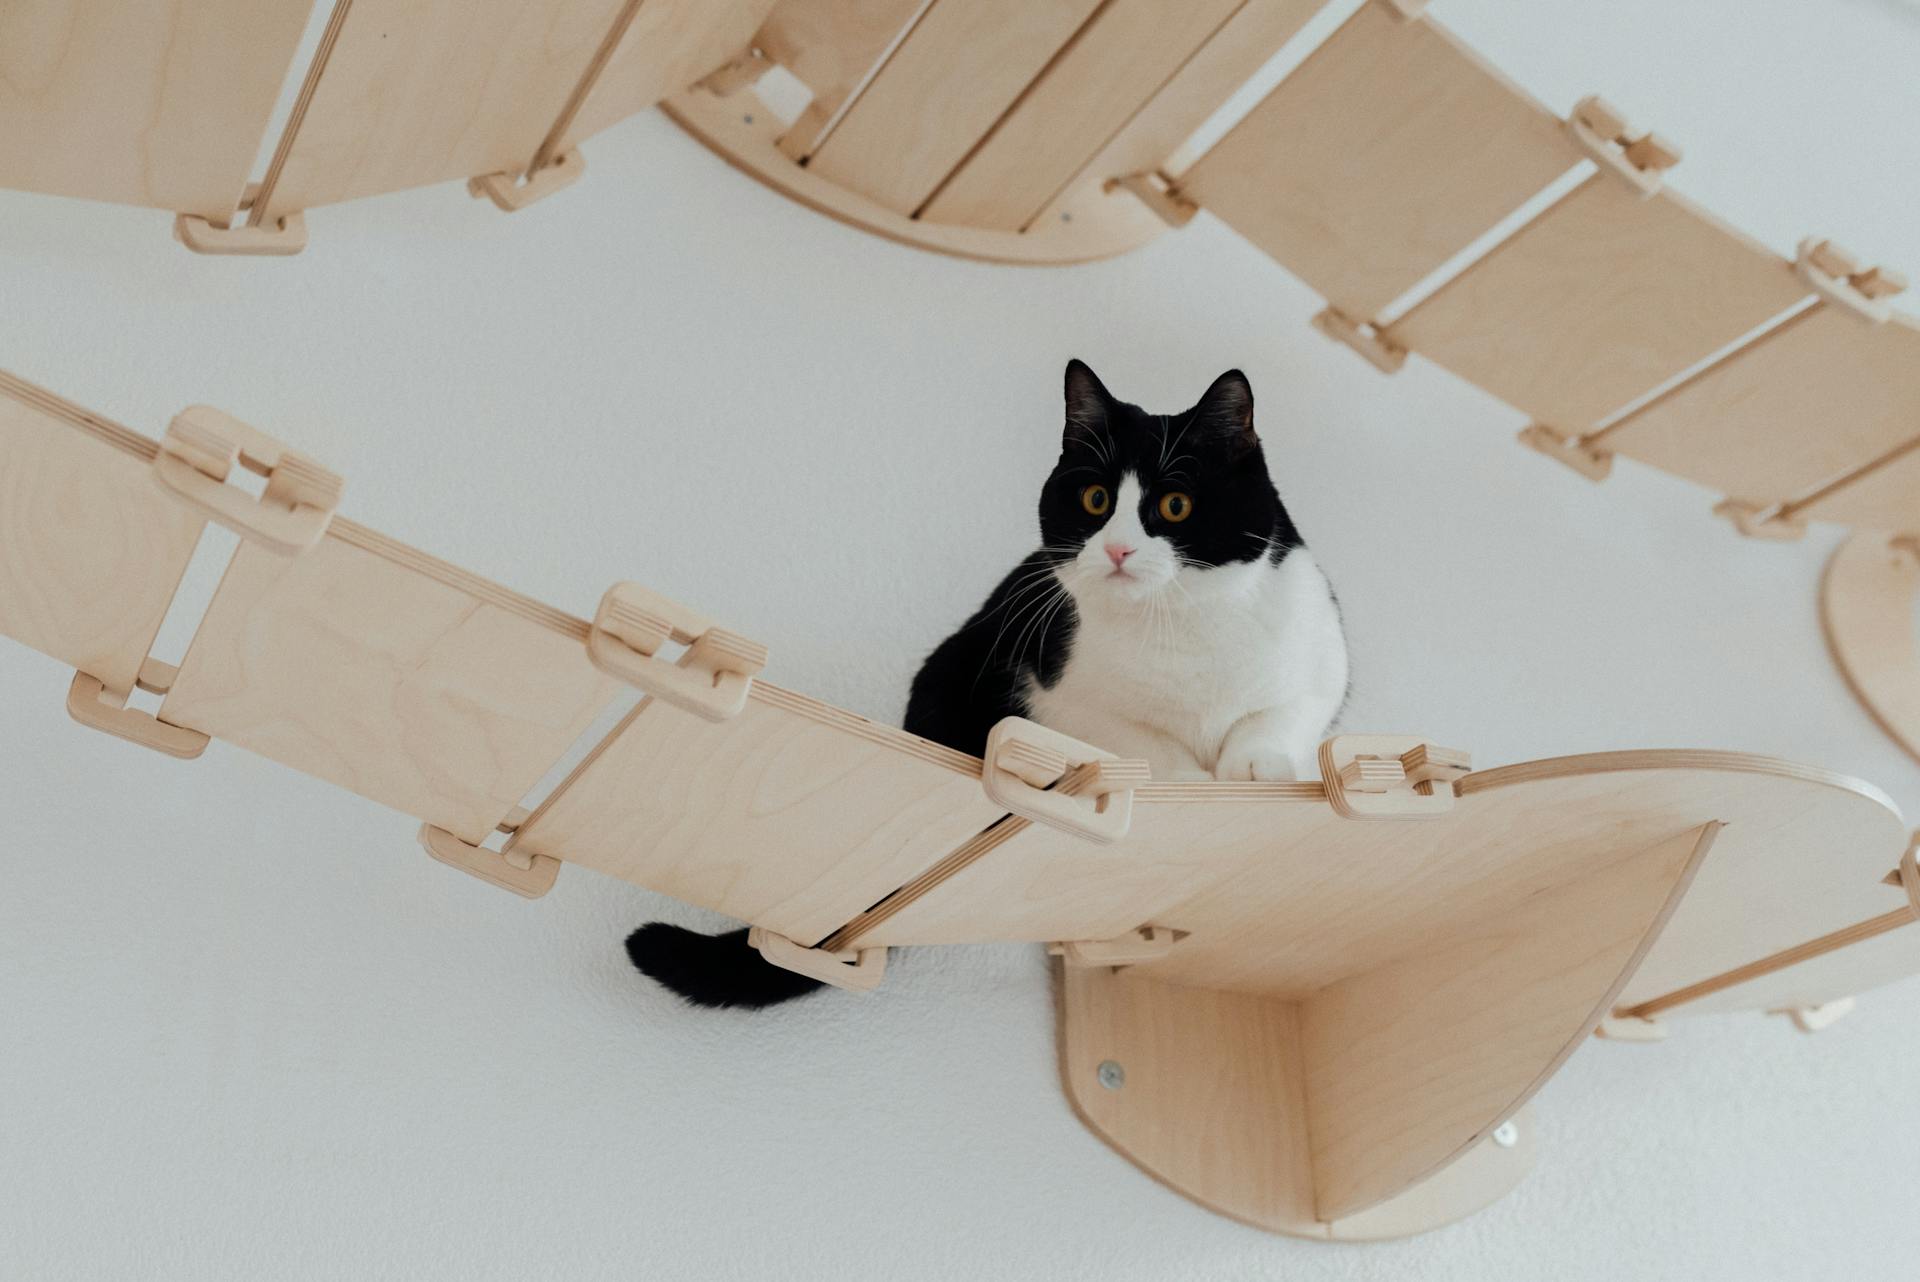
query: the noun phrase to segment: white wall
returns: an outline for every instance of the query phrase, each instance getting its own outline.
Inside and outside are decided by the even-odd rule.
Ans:
[[[628,971],[618,941],[639,920],[716,918],[577,869],[531,906],[425,859],[406,819],[222,745],[181,765],[69,724],[58,664],[1,646],[0,1278],[1054,1277],[1116,1279],[1908,1276],[1915,1256],[1920,980],[1884,988],[1817,1039],[1759,1017],[1697,1019],[1655,1048],[1590,1044],[1543,1093],[1541,1169],[1515,1195],[1471,1221],[1405,1244],[1342,1248],[1277,1239],[1211,1216],[1140,1175],[1072,1119],[1056,1080],[1047,969],[1037,947],[911,952],[873,1001],[830,995],[757,1017],[686,1011]],[[760,190],[651,114],[592,143],[583,184],[511,219],[446,187],[316,211],[305,256],[272,262],[194,258],[167,242],[163,215],[0,193],[0,364],[152,434],[188,402],[220,404],[343,470],[351,516],[577,613],[625,576],[691,601],[773,646],[773,678],[878,717],[896,717],[912,667],[1032,541],[1030,501],[1055,448],[1059,366],[1076,353],[1148,406],[1183,406],[1223,367],[1248,369],[1281,486],[1343,595],[1357,658],[1352,725],[1429,733],[1489,764],[1607,747],[1716,746],[1779,754],[1863,775],[1920,814],[1920,775],[1854,705],[1822,648],[1813,592],[1836,530],[1790,545],[1743,543],[1707,514],[1711,495],[1628,463],[1596,488],[1516,447],[1521,417],[1419,360],[1388,380],[1306,328],[1317,299],[1209,218],[1115,263],[1029,271],[944,260],[849,231]],[[1782,250],[1815,229],[1920,276],[1920,13],[1904,2],[1437,0],[1433,9],[1559,110],[1596,87],[1689,148],[1675,183]]]

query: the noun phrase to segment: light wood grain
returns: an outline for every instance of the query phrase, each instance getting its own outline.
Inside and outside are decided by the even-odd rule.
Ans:
[[[235,211],[314,0],[199,0],[172,4],[141,0],[8,0],[0,9],[0,186],[168,209],[221,220]]]
[[[1209,40],[1202,44],[1095,156],[1076,177],[1051,199],[1029,226],[1033,229],[1057,223],[1101,194],[1107,180],[1131,174],[1166,170],[1179,149],[1320,9],[1322,0],[1246,0]]]
[[[642,702],[519,831],[513,848],[589,867],[751,922],[809,947],[1005,813],[987,803],[979,778],[979,761],[761,682],[755,682],[745,709],[731,720],[715,724],[653,701]]]
[[[204,520],[192,510],[170,499],[154,482],[151,463],[158,444],[13,376],[0,373],[0,632],[90,675],[121,697],[130,692],[199,539]]]
[[[1607,175],[1597,173],[1385,330],[1387,342],[1418,352],[1563,433],[1580,434],[1619,409],[1809,297],[1790,263],[1670,191],[1648,197]]]
[[[1911,429],[1916,435],[1853,473],[1835,479],[1815,494],[1804,496],[1791,504],[1790,516],[1797,521],[1816,519],[1856,526],[1908,533],[1920,532],[1920,397],[1909,408]]]
[[[191,644],[160,714],[165,720],[213,735],[409,814],[477,846],[503,820],[611,700],[619,686],[592,667],[585,652],[586,625],[445,565],[338,517],[320,545],[295,558],[282,557],[245,543],[236,553]]]
[[[899,214],[913,215],[1028,87],[1099,4],[1099,0],[936,0],[812,156],[810,170]]]
[[[1025,234],[988,229],[964,228],[911,219],[821,175],[814,167],[797,165],[778,146],[783,129],[769,111],[743,110],[739,101],[696,90],[669,98],[661,105],[673,120],[744,173],[821,214],[892,240],[941,253],[993,262],[1032,264],[1071,263],[1106,257],[1134,248],[1166,230],[1164,224],[1131,196],[1107,197],[1096,188],[1080,192],[1064,211],[1068,215]]]
[[[1598,436],[1605,448],[1696,481],[1733,497],[1763,503],[1788,499],[1873,460],[1917,435],[1920,412],[1920,323],[1898,312],[1885,324],[1871,326],[1845,310],[1821,302],[1680,384]]]
[[[1109,0],[1094,15],[985,139],[943,183],[921,215],[931,221],[1018,230],[1028,225],[1039,212],[1241,6],[1243,0],[1194,0],[1171,7],[1162,0]]]
[[[1402,956],[1318,992],[1303,1004],[1301,1024],[1317,1218],[1334,1220],[1361,1212],[1406,1189],[1477,1146],[1520,1107],[1591,1033],[1678,902],[1713,844],[1720,825],[1711,822],[1636,851],[1629,842],[1594,854],[1585,871],[1465,930],[1411,936]]]
[[[621,6],[622,0],[564,0],[538,5],[506,0],[353,0],[302,117],[290,123],[291,145],[258,206],[268,219],[318,205],[498,171],[518,171],[528,164],[573,91]]]
[[[788,70],[814,92],[810,105],[782,139],[782,149],[796,161],[810,154],[822,131],[865,80],[881,58],[930,0],[779,0],[755,37],[756,44],[775,62]]]
[[[1857,698],[1880,727],[1910,755],[1920,762],[1920,645],[1915,644],[1914,613],[1920,593],[1920,564],[1913,551],[1891,545],[1887,535],[1860,531],[1838,547],[1827,564],[1821,584],[1820,607],[1825,637],[1834,660]]]
[[[1556,179],[1581,158],[1554,116],[1431,20],[1401,22],[1377,4],[1366,4],[1180,179],[1180,192],[1225,221],[1354,320],[1368,320]]]
[[[1268,1230],[1308,1236],[1324,1236],[1314,1214],[1298,1009],[1290,1000],[1181,987],[1144,978],[1137,972],[1067,967],[1062,973],[1061,1068],[1068,1097],[1083,1122],[1145,1171],[1213,1210]],[[1114,1063],[1125,1076],[1118,1090],[1100,1084],[1099,1065]]]
[[[1496,1136],[1483,1141],[1433,1175],[1361,1213],[1326,1224],[1327,1237],[1340,1241],[1376,1241],[1406,1238],[1470,1216],[1510,1193],[1532,1169],[1536,1158],[1538,1126],[1530,1104],[1496,1130]],[[1510,1142],[1501,1142],[1502,1131]]]
[[[598,74],[570,126],[560,131],[553,153],[562,154],[596,132],[650,107],[668,95],[683,90],[745,49],[772,5],[772,0],[643,0],[604,70]]]

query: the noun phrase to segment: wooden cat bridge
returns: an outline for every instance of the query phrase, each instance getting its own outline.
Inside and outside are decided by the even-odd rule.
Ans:
[[[174,210],[176,235],[202,253],[283,254],[306,244],[305,211],[330,203],[454,179],[512,211],[582,175],[581,140],[653,104],[758,180],[838,219],[925,248],[1005,262],[1060,263],[1119,253],[1206,209],[1326,298],[1315,325],[1389,373],[1417,352],[1533,417],[1524,442],[1595,480],[1621,455],[1686,477],[1728,496],[1715,508],[1747,535],[1790,539],[1817,518],[1869,530],[1827,578],[1825,614],[1840,665],[1876,717],[1910,750],[1920,739],[1920,660],[1905,622],[1919,583],[1908,541],[1920,536],[1920,321],[1889,306],[1905,280],[1812,236],[1789,262],[1666,186],[1680,149],[1592,97],[1561,118],[1480,59],[1413,0],[1367,0],[1224,131],[1240,95],[1324,7],[1313,0],[332,0],[316,26],[315,0],[22,0],[0,20],[0,184]]]
[[[1623,751],[1471,771],[1465,756],[1411,737],[1346,735],[1322,745],[1320,783],[1154,783],[1146,768],[1015,718],[999,724],[981,761],[761,681],[767,649],[635,584],[612,587],[590,622],[518,594],[337,515],[341,478],[228,415],[199,406],[177,415],[157,442],[11,376],[0,375],[0,631],[75,668],[67,706],[80,723],[184,759],[219,738],[413,816],[433,857],[523,896],[542,895],[568,863],[745,919],[768,960],[851,990],[879,986],[891,946],[1044,940],[1062,955],[1062,1075],[1076,1111],[1114,1147],[1170,1186],[1221,1212],[1269,1229],[1324,1238],[1402,1235],[1471,1212],[1518,1181],[1532,1156],[1528,1098],[1592,1032],[1655,1039],[1671,1013],[1784,1008],[1815,1024],[1857,990],[1920,969],[1920,873],[1898,812],[1873,786],[1780,761],[1713,751]],[[241,539],[176,668],[149,651],[209,519]],[[540,788],[624,689],[645,694],[556,787]],[[163,697],[153,712],[129,705],[136,689]]]

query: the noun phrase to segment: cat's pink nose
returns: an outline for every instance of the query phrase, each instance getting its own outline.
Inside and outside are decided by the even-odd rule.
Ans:
[[[1110,560],[1116,568],[1122,568],[1125,561],[1136,550],[1132,547],[1124,544],[1112,543],[1105,543],[1104,549]]]

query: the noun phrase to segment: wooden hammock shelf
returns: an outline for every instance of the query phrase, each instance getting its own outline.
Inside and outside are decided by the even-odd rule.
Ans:
[[[1273,1230],[1327,1238],[1399,1235],[1463,1215],[1511,1188],[1531,1159],[1529,1097],[1602,1022],[1617,1035],[1692,1010],[1793,1008],[1807,1021],[1859,989],[1920,969],[1916,875],[1899,814],[1873,787],[1822,771],[1729,752],[1626,751],[1472,770],[1464,754],[1406,736],[1340,736],[1323,745],[1320,783],[1178,783],[1017,718],[1000,723],[981,761],[764,682],[765,648],[635,584],[615,585],[590,623],[503,588],[337,515],[341,479],[234,418],[200,406],[181,413],[156,442],[13,377],[0,377],[0,631],[76,669],[69,705],[80,722],[181,757],[219,738],[413,816],[429,854],[506,890],[537,897],[574,864],[744,919],[767,960],[851,990],[881,986],[890,947],[990,941],[1046,942],[1062,954],[1062,1070],[1072,1104],[1092,1129],[1164,1182],[1221,1212]],[[209,518],[242,537],[176,671],[148,651]],[[625,686],[647,694],[550,792],[538,785]],[[227,483],[235,464],[267,477],[258,497]],[[164,696],[152,715],[124,707],[135,686]]]

